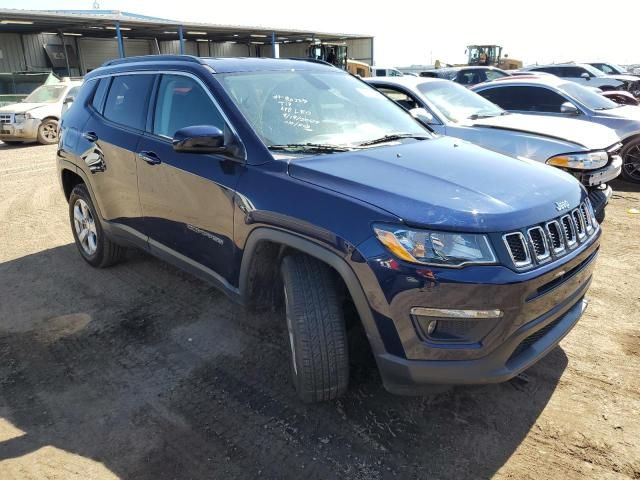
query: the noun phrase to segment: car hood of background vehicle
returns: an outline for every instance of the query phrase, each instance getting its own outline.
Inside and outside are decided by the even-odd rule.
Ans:
[[[38,103],[17,103],[1,107],[0,108],[0,112],[20,113],[24,113],[31,110],[45,106],[44,104]]]
[[[584,193],[576,179],[561,170],[532,161],[514,159],[453,138],[440,137],[432,140],[385,146],[359,151],[314,156],[291,161],[289,165],[289,174],[295,178],[355,198],[392,213],[410,225],[462,231],[495,232],[508,231],[549,220],[560,215],[554,202],[568,201],[572,208],[579,204]]]
[[[603,114],[607,116],[616,117],[627,119],[631,120],[640,121],[640,106],[626,105],[606,110],[596,111],[596,114]]]
[[[588,150],[606,149],[620,141],[615,131],[605,126],[590,122],[574,119],[532,115],[510,114],[472,121],[470,125],[477,127],[497,128],[539,135],[573,143],[581,146]]]
[[[608,78],[613,78],[620,81],[627,82],[633,82],[638,81],[638,78],[632,75],[620,74],[609,74],[604,76]]]

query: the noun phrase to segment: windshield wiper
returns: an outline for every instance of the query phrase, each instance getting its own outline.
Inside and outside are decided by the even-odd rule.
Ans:
[[[377,139],[372,140],[359,143],[358,146],[369,146],[392,141],[406,138],[410,138],[420,140],[424,140],[432,138],[431,136],[420,134],[403,133],[399,134],[392,134],[386,135]]]
[[[498,113],[494,114],[474,114],[468,117],[469,120],[476,120],[480,119],[491,118],[497,116],[503,115],[505,113]]]
[[[346,146],[327,144],[305,143],[299,144],[295,143],[283,144],[269,145],[267,148],[274,151],[285,151],[297,153],[298,152],[328,153],[345,152],[352,150],[352,148]]]

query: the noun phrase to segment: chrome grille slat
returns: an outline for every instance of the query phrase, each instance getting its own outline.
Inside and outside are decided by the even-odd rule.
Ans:
[[[524,268],[532,263],[528,245],[524,236],[521,232],[514,232],[504,235],[503,238],[504,242],[514,264],[517,268]]]
[[[594,218],[588,200],[580,203],[577,208],[562,216],[549,221],[542,225],[535,225],[520,231],[510,232],[502,236],[503,240],[514,266],[519,269],[523,269],[546,263],[554,258],[558,258],[566,254],[571,250],[584,243],[595,234],[598,229],[598,225]]]
[[[552,222],[547,222],[546,227],[548,235],[550,239],[550,244],[552,249],[555,254],[559,254],[565,250],[565,242],[563,232],[560,225],[557,220],[550,221]]]
[[[571,217],[575,224],[577,235],[579,240],[582,240],[586,235],[586,227],[581,213],[578,209],[574,209],[571,213]]]
[[[528,236],[530,241],[533,248],[532,250],[535,257],[538,261],[542,263],[550,260],[551,256],[546,236],[543,229],[539,226],[528,229]]]

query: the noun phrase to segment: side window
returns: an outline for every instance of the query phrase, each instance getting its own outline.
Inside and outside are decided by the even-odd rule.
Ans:
[[[403,92],[392,88],[386,87],[382,87],[377,89],[389,98],[394,101],[407,110],[410,110],[421,106],[418,103],[414,98]]]
[[[566,67],[562,70],[565,70],[563,76],[567,77],[576,78],[581,77],[582,74],[587,73],[591,78],[592,76],[590,72],[589,72],[585,69],[581,67]]]
[[[197,125],[208,125],[215,126],[224,131],[225,124],[220,112],[200,85],[194,80],[188,77],[179,75],[163,75],[160,82],[156,102],[153,126],[153,133],[167,137],[173,138],[175,132],[185,127]]]
[[[100,79],[96,90],[93,97],[92,104],[93,108],[101,114],[104,101],[108,88],[111,79],[112,78],[109,77]]]
[[[479,92],[482,96],[506,110],[512,110],[536,112],[557,113],[561,112],[560,106],[567,101],[564,97],[546,88],[519,86],[503,87],[486,90]]]
[[[456,81],[463,85],[473,85],[484,82],[486,78],[485,72],[477,68],[472,70],[461,70],[458,74]]]
[[[384,69],[376,69],[376,76],[386,76],[386,70]]]
[[[148,96],[153,84],[154,79],[154,75],[144,74],[139,75],[123,75],[114,77],[108,93],[103,115],[108,119],[119,124],[142,130],[146,122],[147,112],[146,106]]]
[[[493,80],[507,76],[507,75],[497,70],[488,70],[484,73],[486,73],[486,79],[489,81]]]
[[[598,68],[602,71],[607,74],[615,74],[616,72],[609,66],[605,64],[601,64],[596,68]]]

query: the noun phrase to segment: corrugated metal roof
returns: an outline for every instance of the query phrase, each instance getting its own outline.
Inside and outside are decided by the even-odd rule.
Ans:
[[[151,32],[153,36],[158,36],[162,31],[163,27],[172,27],[182,26],[184,30],[205,32],[212,37],[222,37],[233,33],[249,35],[254,34],[261,34],[270,37],[273,31],[279,36],[311,37],[326,40],[331,40],[359,38],[372,38],[372,35],[323,32],[262,26],[232,25],[225,25],[195,22],[186,22],[142,15],[118,10],[42,10],[0,9],[0,31],[31,32],[40,31],[44,29],[58,28],[67,31],[79,31],[96,34],[96,27],[119,22],[121,26],[130,28],[145,27],[158,30]],[[29,21],[33,24],[1,24],[2,20],[9,21]]]

